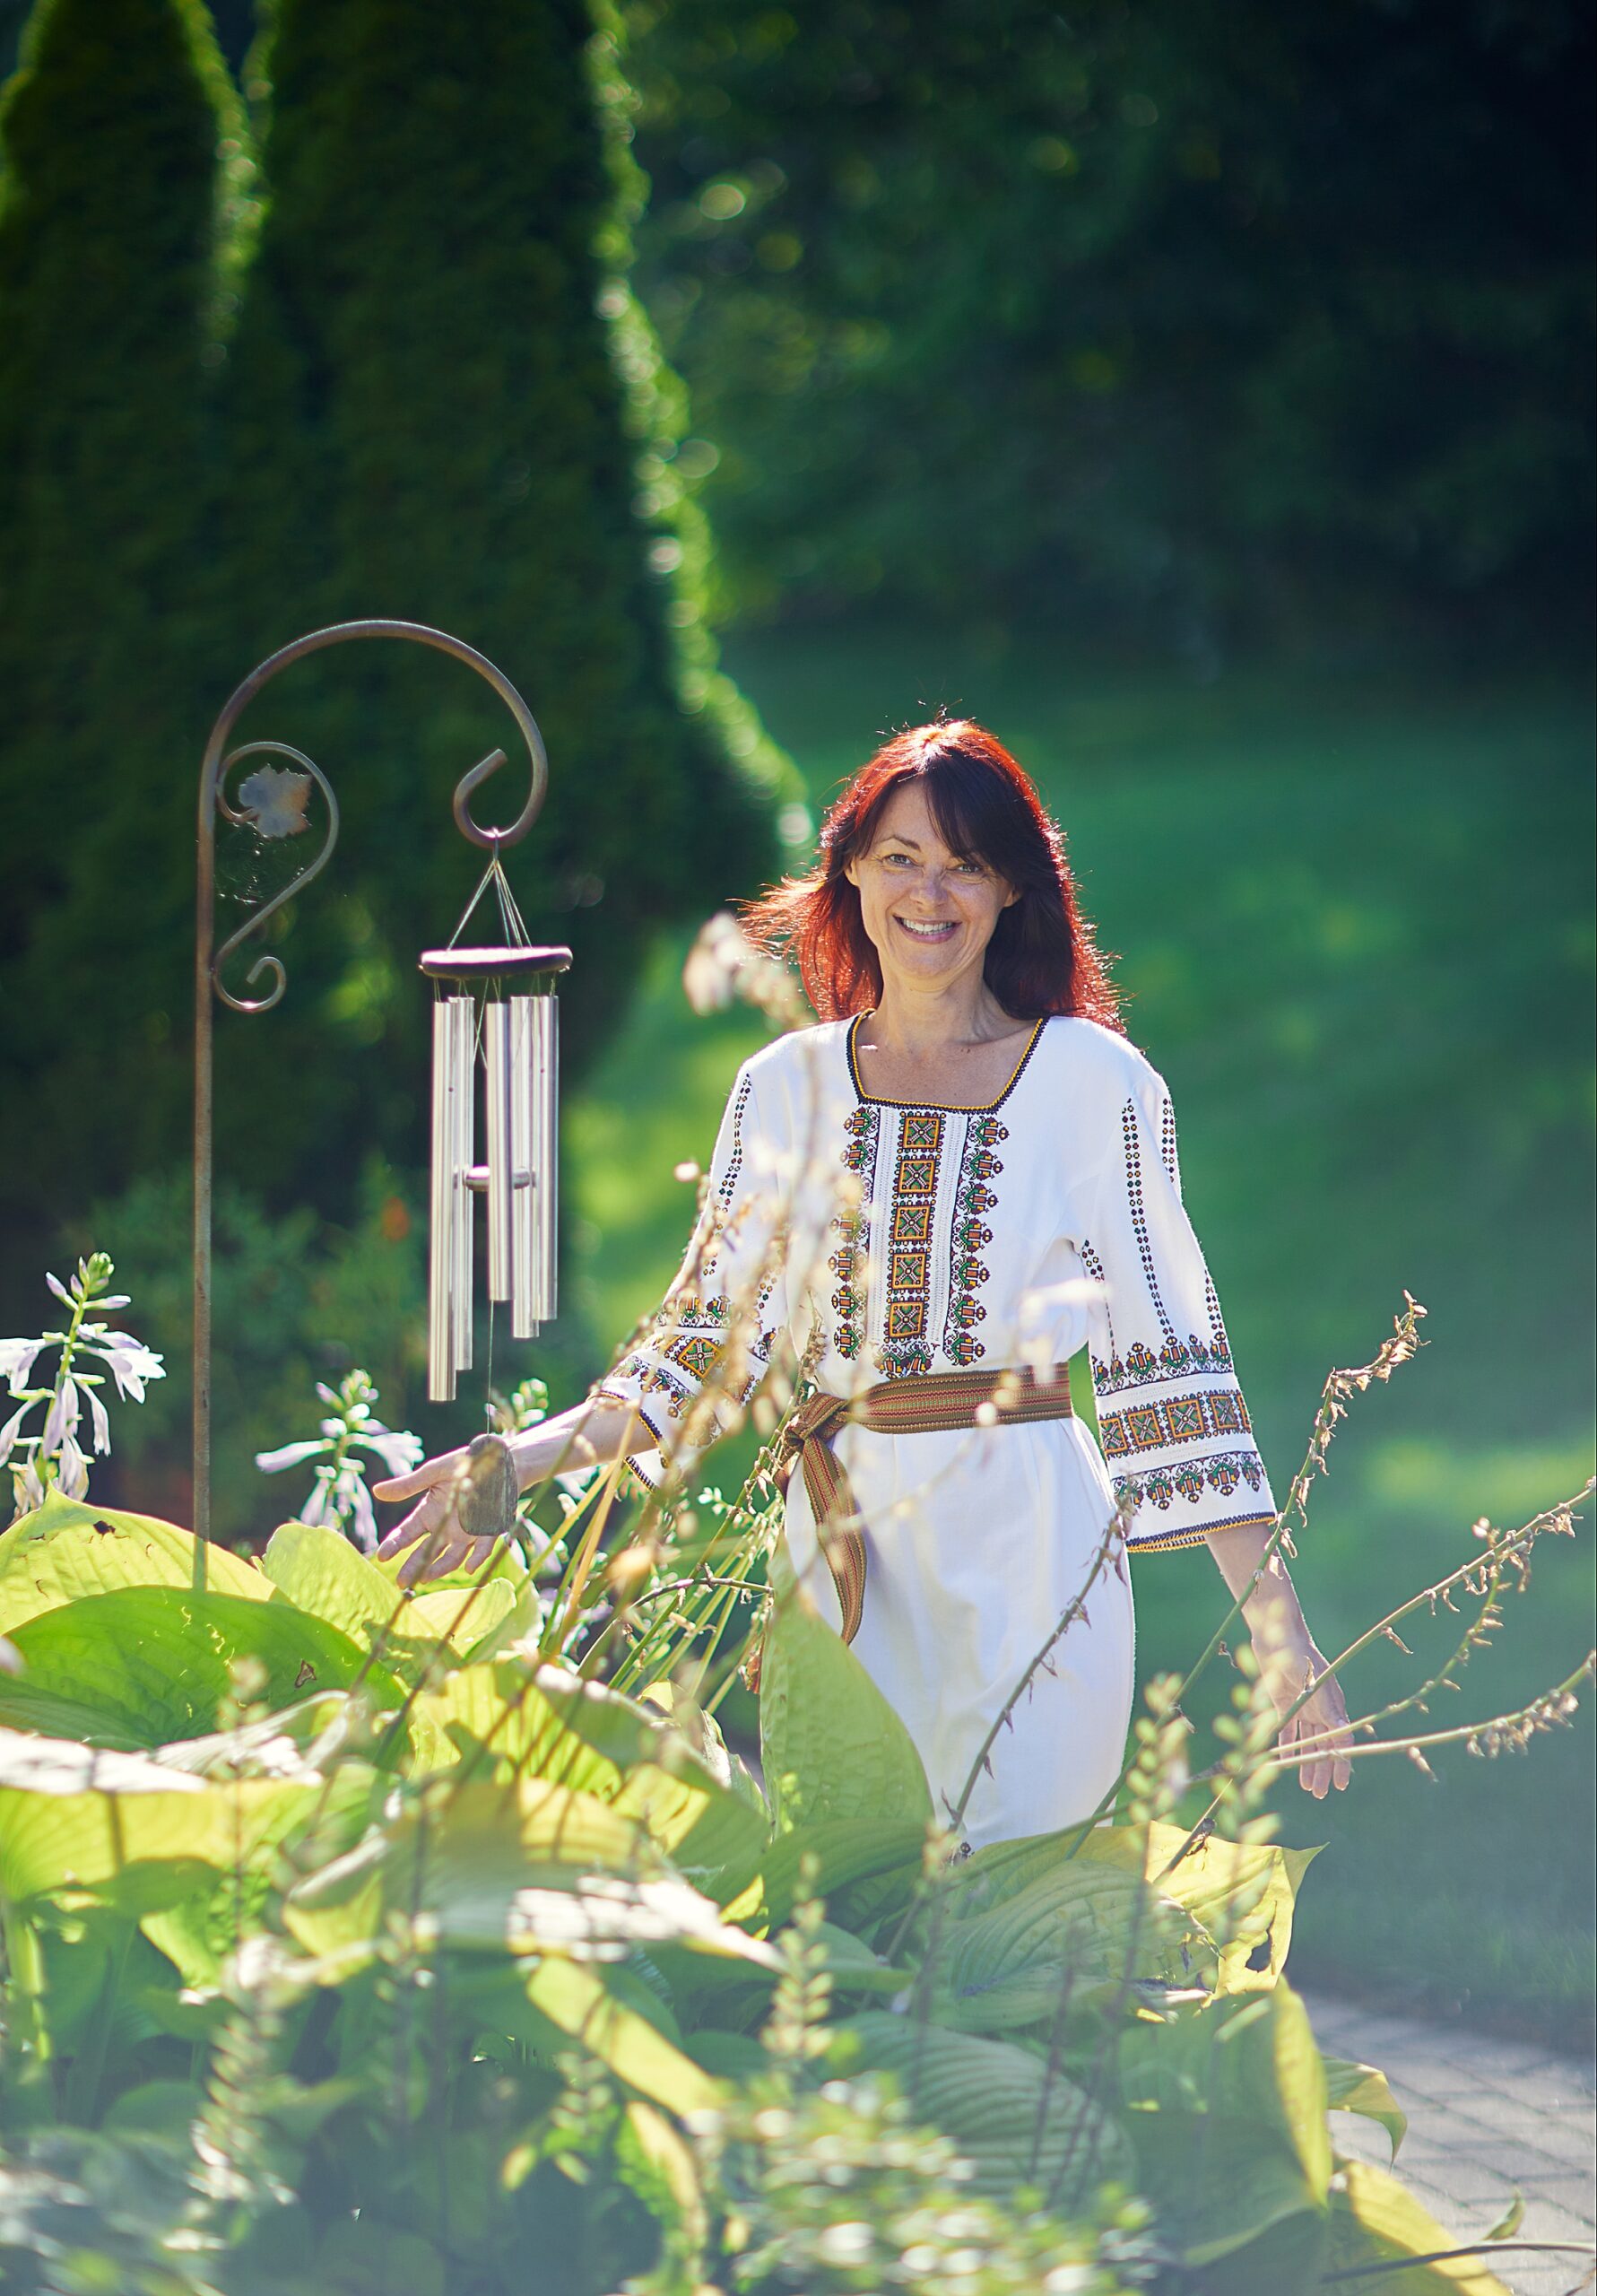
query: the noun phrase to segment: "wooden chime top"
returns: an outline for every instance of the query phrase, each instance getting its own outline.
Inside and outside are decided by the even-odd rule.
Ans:
[[[573,961],[570,948],[558,945],[512,945],[497,947],[454,947],[423,952],[419,960],[419,970],[429,978],[458,980],[482,980],[502,976],[551,974],[567,971]]]

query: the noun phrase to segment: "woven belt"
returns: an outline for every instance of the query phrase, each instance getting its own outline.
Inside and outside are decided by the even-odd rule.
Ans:
[[[853,1641],[862,1620],[866,1575],[866,1549],[846,1474],[832,1448],[836,1433],[844,1423],[858,1424],[875,1433],[910,1434],[1062,1419],[1073,1415],[1067,1369],[1059,1363],[1044,1383],[1029,1369],[931,1374],[878,1384],[852,1400],[817,1391],[794,1408],[783,1431],[779,1477],[785,1488],[795,1465],[801,1466],[821,1552],[834,1579],[841,1604],[844,1641]]]

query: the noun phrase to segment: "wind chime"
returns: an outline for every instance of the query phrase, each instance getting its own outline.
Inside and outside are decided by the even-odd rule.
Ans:
[[[532,1339],[557,1310],[558,1100],[558,1008],[554,980],[571,962],[568,948],[531,945],[496,852],[456,931],[456,942],[490,886],[497,895],[505,940],[500,946],[450,946],[423,953],[419,969],[436,984],[432,1045],[429,1395],[435,1403],[455,1399],[458,1374],[473,1367],[474,1197],[485,1197],[487,1295],[490,1304],[509,1306],[511,1335]],[[483,1161],[476,1158],[479,1069],[482,1072]]]
[[[339,809],[332,785],[313,759],[283,743],[259,738],[229,748],[237,719],[273,677],[305,657],[351,640],[401,640],[438,651],[467,666],[495,691],[515,722],[526,751],[531,779],[518,815],[500,828],[477,822],[469,807],[473,792],[508,761],[502,748],[482,759],[458,780],[451,806],[460,833],[490,857],[448,947],[422,954],[420,970],[434,983],[428,1393],[435,1403],[454,1400],[459,1373],[472,1368],[475,1196],[487,1198],[487,1293],[490,1304],[509,1306],[512,1335],[530,1340],[557,1311],[558,977],[572,961],[568,948],[532,945],[506,879],[501,856],[534,825],[548,788],[542,735],[519,692],[489,659],[451,634],[421,623],[374,619],[333,625],[299,637],[261,663],[235,690],[213,726],[200,775],[196,881],[194,1170],[194,1586],[203,1589],[210,1530],[214,1004],[243,1015],[267,1013],[282,998],[288,973],[275,950],[258,952],[239,990],[224,973],[231,957],[324,868],[338,839]],[[320,849],[217,945],[215,910],[217,824],[249,828],[261,839],[299,837],[310,828],[309,798],[319,789],[326,816]],[[473,1438],[459,1513],[473,1535],[498,1535],[514,1514],[514,1465],[503,1439],[485,1434]],[[500,945],[462,945],[472,916],[491,889],[499,909]],[[290,760],[288,766],[256,764],[230,799],[227,779],[236,768],[264,756]],[[483,1072],[482,1161],[478,1161],[478,1069]]]

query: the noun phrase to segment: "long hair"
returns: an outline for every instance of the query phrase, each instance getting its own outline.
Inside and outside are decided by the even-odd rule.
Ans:
[[[1002,911],[985,954],[985,982],[1004,1010],[1020,1021],[1055,1013],[1087,1017],[1123,1032],[1118,995],[1080,905],[1062,834],[1022,767],[987,729],[968,718],[936,721],[896,734],[856,770],[831,807],[820,832],[819,866],[807,875],[789,879],[742,908],[743,926],[759,947],[795,960],[810,1002],[824,1022],[873,1009],[883,991],[878,955],[864,927],[859,892],[844,874],[849,863],[870,849],[883,809],[897,788],[918,781],[943,842],[957,855],[980,859],[1020,893],[1018,900]]]

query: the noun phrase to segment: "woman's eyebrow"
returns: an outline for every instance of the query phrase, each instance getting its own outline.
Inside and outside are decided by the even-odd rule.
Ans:
[[[890,843],[902,846],[919,851],[921,848],[918,841],[913,838],[889,831],[881,831],[875,841],[878,844]]]

